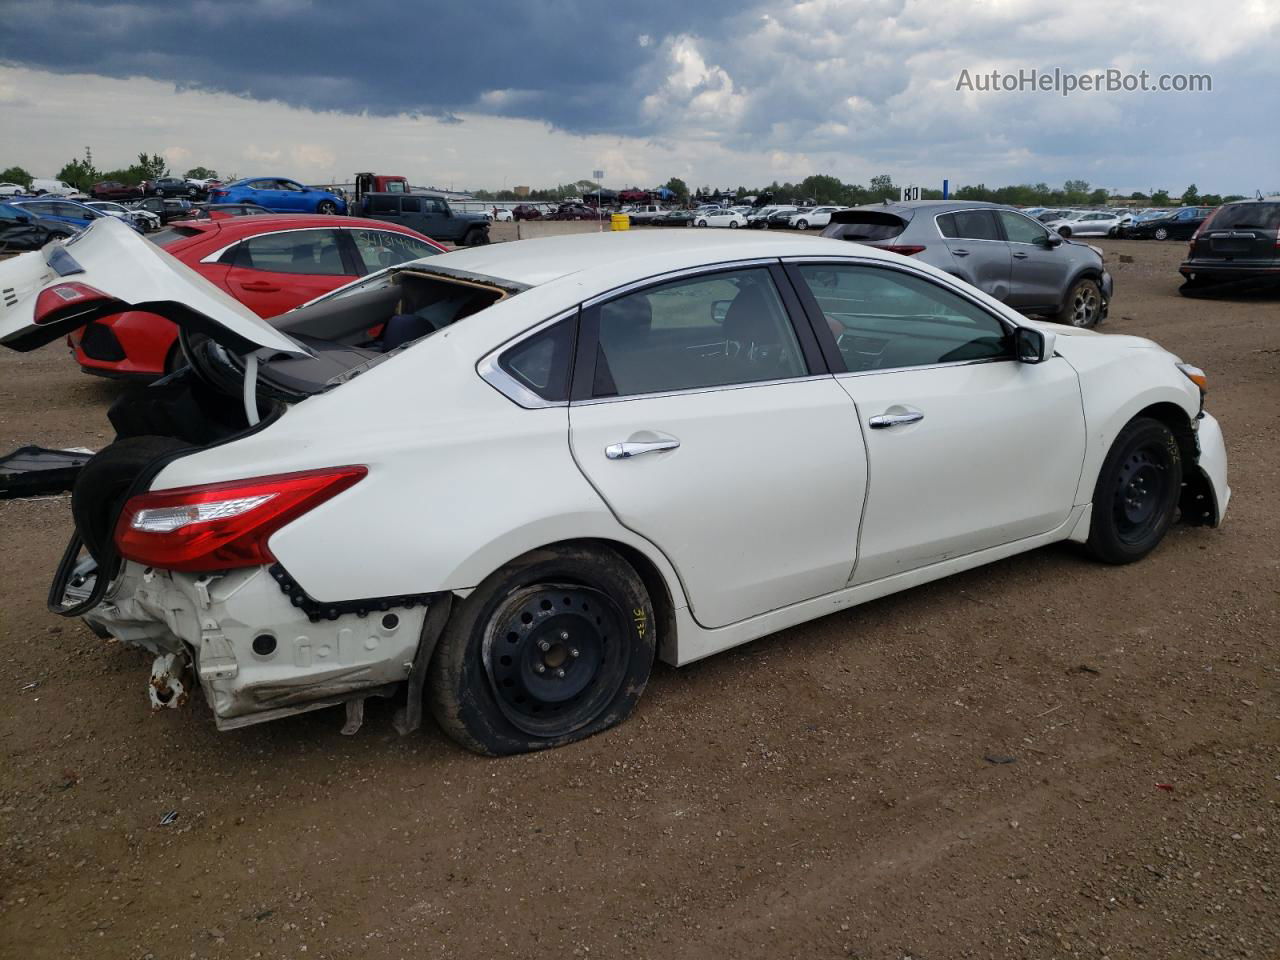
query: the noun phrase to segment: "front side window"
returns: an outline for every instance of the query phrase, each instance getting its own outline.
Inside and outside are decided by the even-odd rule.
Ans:
[[[405,213],[412,213],[416,214],[421,212],[421,206],[419,198],[405,196],[400,199],[401,210]]]
[[[1011,337],[998,320],[969,301],[927,279],[890,269],[849,265],[812,264],[799,266],[800,277],[816,300],[850,373],[949,363],[1013,358]]]
[[[1018,243],[1043,243],[1048,235],[1048,231],[1037,222],[1025,216],[1009,211],[999,211],[998,215],[1003,225],[1007,239],[1011,242]]]
[[[767,269],[754,268],[673,281],[621,297],[597,308],[599,337],[592,396],[619,397],[802,377],[808,372],[786,310]]]
[[[399,209],[399,199],[393,196],[377,195],[370,198],[370,213],[389,215],[398,215]]]
[[[347,273],[340,251],[338,230],[301,230],[249,238],[231,249],[221,260],[235,267],[290,274],[339,276]]]
[[[440,252],[437,248],[415,238],[387,231],[371,230],[353,230],[349,232],[366,271],[371,272],[402,263],[434,255]]]

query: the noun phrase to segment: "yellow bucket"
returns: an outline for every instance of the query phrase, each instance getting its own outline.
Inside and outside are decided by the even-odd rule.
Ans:
[[[630,219],[628,215],[624,213],[615,213],[611,215],[611,227],[612,231],[625,231],[630,229]]]

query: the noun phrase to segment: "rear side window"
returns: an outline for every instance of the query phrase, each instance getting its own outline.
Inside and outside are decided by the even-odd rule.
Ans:
[[[380,214],[389,214],[393,215],[398,214],[399,208],[399,198],[392,196],[374,196],[370,198],[370,212]]]
[[[1253,202],[1227,205],[1220,208],[1206,228],[1214,230],[1227,229],[1247,229],[1280,230],[1280,203],[1271,203]]]
[[[405,196],[400,199],[400,207],[403,212],[408,213],[421,213],[421,204],[419,198]]]
[[[530,337],[503,353],[499,359],[499,366],[521,385],[544,400],[552,402],[564,402],[568,400],[574,342],[577,320],[576,315]]]
[[[993,213],[989,210],[962,210],[937,218],[944,237],[977,240],[1001,240]],[[943,228],[943,221],[950,219],[947,227]]]
[[[221,260],[235,267],[280,273],[304,275],[340,276],[348,273],[341,256],[338,230],[301,230],[249,238],[231,249]]]

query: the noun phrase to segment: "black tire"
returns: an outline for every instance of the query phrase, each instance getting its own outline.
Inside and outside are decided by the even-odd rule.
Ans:
[[[316,213],[320,215],[336,215],[339,210],[335,202],[327,200],[317,203]]]
[[[1100,288],[1096,281],[1083,277],[1072,286],[1062,307],[1054,319],[1059,323],[1085,328],[1097,326],[1102,314],[1102,296]]]
[[[199,192],[196,187],[192,186],[187,190],[188,198],[194,199],[198,197]]]
[[[647,682],[656,650],[654,610],[641,578],[623,558],[608,548],[569,547],[534,551],[492,574],[453,611],[428,670],[427,691],[428,704],[441,729],[461,746],[485,755],[507,755],[554,747],[580,740],[620,723],[632,712]]]
[[[95,454],[82,468],[75,481],[72,493],[72,512],[76,528],[87,550],[100,564],[107,553],[116,518],[133,483],[146,467],[158,458],[190,446],[180,440],[159,436],[139,436],[116,441]]]
[[[1155,228],[1153,235],[1157,241],[1163,241],[1169,238],[1169,233],[1167,229],[1163,227]]]
[[[803,231],[808,229],[808,221],[804,219],[800,219],[795,223],[796,228]]]
[[[1110,238],[1114,238],[1118,236],[1119,228],[1117,227],[1113,227],[1108,230],[1107,237]]]
[[[1114,564],[1127,564],[1142,559],[1160,543],[1174,519],[1181,492],[1182,474],[1181,450],[1168,425],[1149,417],[1137,417],[1123,428],[1104,460],[1094,491],[1088,550],[1099,561]]]
[[[1069,238],[1072,234],[1071,228],[1064,226],[1058,229],[1058,234],[1064,238]]]

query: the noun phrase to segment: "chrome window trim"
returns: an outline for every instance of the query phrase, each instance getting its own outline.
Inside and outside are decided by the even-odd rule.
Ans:
[[[714,264],[705,264],[693,267],[689,267],[632,281],[586,300],[580,305],[584,310],[645,287],[660,285],[667,282],[704,273],[713,273],[736,269],[769,266],[779,262],[778,257],[762,257],[743,260],[737,260]]]
[[[833,375],[829,373],[822,373],[786,378],[717,385],[707,385],[676,390],[608,397],[591,398],[586,400],[571,401],[571,407],[667,398],[760,387],[775,386],[786,384],[832,379]]]
[[[867,370],[842,372],[834,375],[836,379],[840,379],[915,371],[941,369],[993,363],[1019,362],[1015,356],[1007,357],[993,357],[950,362]]]
[[[499,358],[503,353],[560,322],[575,316],[580,308],[575,306],[541,322],[509,339],[483,356],[476,365],[477,372],[484,381],[508,399],[525,409],[541,409],[568,407],[569,401],[549,401],[539,395],[512,376],[499,365]]]

